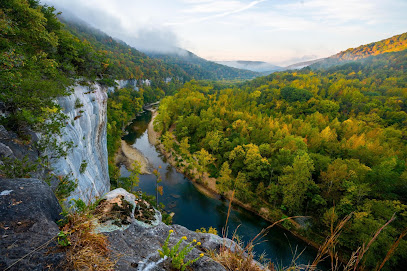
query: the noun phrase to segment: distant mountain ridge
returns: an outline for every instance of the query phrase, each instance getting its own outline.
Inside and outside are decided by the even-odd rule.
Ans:
[[[202,80],[200,79],[219,80],[248,79],[252,79],[256,77],[263,75],[252,70],[241,68],[233,67],[204,59],[187,50],[179,48],[172,53],[145,52],[148,56],[154,59],[158,59],[169,65],[177,65],[183,69],[191,76],[195,79]]]
[[[342,60],[354,60],[367,57],[373,55],[377,55],[389,52],[394,52],[401,51],[407,49],[407,32],[402,34],[393,36],[393,37],[381,40],[377,42],[373,42],[366,45],[362,45],[358,47],[354,48],[350,48],[346,50],[332,56],[329,58],[334,58]]]
[[[290,65],[285,67],[284,70],[301,69],[305,67],[309,66],[315,63],[322,61],[324,58],[320,59],[318,59],[306,61],[293,64]]]
[[[382,54],[389,53],[399,52],[407,49],[407,32],[379,41],[374,42],[364,45],[359,46],[355,48],[350,48],[344,51],[338,53],[313,64],[309,66],[314,69],[325,68],[341,64],[373,56],[377,56]]]
[[[235,61],[216,61],[216,64],[217,63],[231,67],[242,69],[250,70],[256,72],[265,73],[269,73],[280,70],[283,68],[281,67],[267,62],[261,61],[252,61],[239,60]]]
[[[264,75],[267,75],[273,72],[280,71],[297,69],[301,69],[309,66],[314,69],[325,68],[340,64],[344,64],[348,62],[372,56],[376,56],[381,54],[402,51],[407,49],[407,32],[402,34],[396,35],[389,38],[356,47],[347,49],[329,57],[306,61],[297,63],[284,67],[279,66],[263,61],[244,61],[240,60],[234,61],[215,61],[218,63],[229,66],[239,68],[260,72]]]

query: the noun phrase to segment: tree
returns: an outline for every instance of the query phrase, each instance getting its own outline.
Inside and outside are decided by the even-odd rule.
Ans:
[[[130,175],[129,178],[132,188],[133,188],[139,185],[139,176],[141,173],[141,165],[138,161],[134,161],[133,165],[132,163],[132,168],[128,171],[130,171]]]
[[[230,168],[229,169],[229,164],[228,162],[224,162],[221,168],[219,175],[220,175],[218,179],[217,180],[217,186],[219,190],[220,193],[223,194],[227,193],[232,187],[232,175],[231,177],[232,172]]]
[[[163,195],[163,187],[158,184],[162,181],[162,180],[161,176],[158,170],[154,168],[153,173],[156,177],[156,189],[155,187],[156,193],[156,205],[157,209],[159,205],[158,194]],[[158,167],[161,168],[161,166]]]
[[[214,130],[216,131],[211,131],[207,132],[206,136],[202,141],[205,147],[207,145],[212,152],[213,153],[217,153],[219,148],[222,137],[222,134],[218,132],[220,131]]]
[[[215,161],[215,158],[207,151],[203,148],[201,150],[195,153],[195,155],[198,161],[200,166],[201,166],[201,170],[200,170],[202,174],[201,177],[202,177],[204,172],[207,170],[207,166],[211,163]]]
[[[278,179],[278,181],[281,186],[283,197],[283,204],[288,208],[291,213],[295,213],[301,210],[301,206],[305,198],[306,192],[308,188],[313,182],[311,178],[314,168],[312,160],[306,152],[300,152],[295,158],[292,166],[288,166],[283,169],[283,173]]]
[[[190,149],[190,144],[188,143],[189,139],[188,137],[184,137],[184,139],[183,137],[180,143],[180,149],[181,155],[185,158],[189,156],[190,154],[189,147]]]
[[[170,152],[173,147],[174,141],[174,140],[171,133],[167,131],[162,136],[161,141],[164,147],[167,152]]]

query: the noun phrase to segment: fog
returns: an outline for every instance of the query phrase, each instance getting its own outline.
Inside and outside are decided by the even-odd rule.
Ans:
[[[54,0],[43,0],[42,3],[55,7],[57,11],[63,13],[60,15],[64,20],[76,22],[82,24],[86,24],[94,28],[98,29],[115,38],[123,41],[141,51],[145,52],[174,53],[181,54],[182,50],[179,49],[179,40],[175,33],[168,27],[163,26],[157,27],[150,23],[133,25],[118,16],[109,13],[105,10],[94,6],[88,6],[86,3],[74,0],[69,1],[63,0],[56,1]]]

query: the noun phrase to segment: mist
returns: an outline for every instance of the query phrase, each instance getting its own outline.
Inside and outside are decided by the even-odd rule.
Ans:
[[[62,12],[61,17],[65,20],[82,24],[86,24],[102,31],[116,39],[122,40],[131,46],[143,52],[166,53],[175,53],[179,54],[183,51],[179,49],[179,39],[175,33],[168,27],[164,26],[159,26],[159,28],[151,23],[140,23],[134,24],[115,14],[109,12],[96,6],[89,6],[84,2],[76,0],[43,0],[42,3],[55,7],[57,12]]]

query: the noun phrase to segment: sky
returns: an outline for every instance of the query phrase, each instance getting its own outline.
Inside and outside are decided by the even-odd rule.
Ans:
[[[233,0],[44,0],[40,2],[55,6],[66,14],[71,13],[99,29],[114,37],[122,40],[140,50],[170,51],[176,47],[186,49],[206,59],[219,61],[238,60],[264,61],[279,65],[287,65],[303,61],[329,56],[344,50],[390,37],[407,31],[407,0]]]

